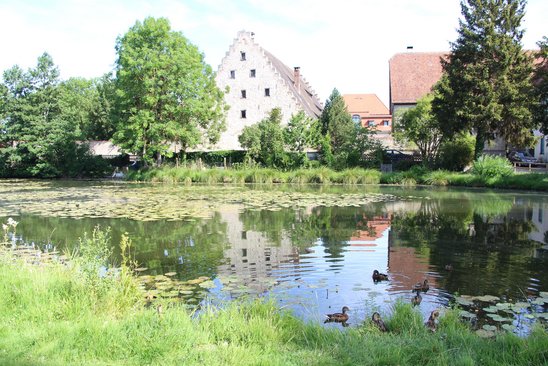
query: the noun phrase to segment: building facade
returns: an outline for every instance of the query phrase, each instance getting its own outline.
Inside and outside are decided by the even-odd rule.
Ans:
[[[395,143],[392,137],[392,117],[388,109],[376,94],[345,94],[343,97],[348,111],[355,123],[359,123],[361,126],[369,128],[376,132],[371,136],[380,141],[385,146],[389,148],[395,148]]]
[[[250,126],[266,118],[273,108],[280,108],[283,116],[282,124],[286,124],[294,114],[303,111],[310,117],[317,118],[321,114],[322,106],[317,96],[310,86],[302,76],[299,67],[290,68],[256,43],[252,32],[240,31],[220,64],[216,77],[216,81],[219,88],[226,91],[225,100],[230,108],[227,113],[226,123],[226,130],[221,136],[220,140],[212,149],[217,150],[242,150],[238,138],[245,126]]]

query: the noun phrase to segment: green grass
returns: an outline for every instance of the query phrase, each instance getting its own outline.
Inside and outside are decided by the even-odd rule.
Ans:
[[[250,183],[269,184],[285,183],[292,184],[336,184],[349,185],[372,184],[386,184],[408,186],[420,185],[443,186],[457,186],[548,191],[548,174],[542,173],[514,174],[510,175],[484,175],[468,173],[460,173],[441,170],[431,171],[418,166],[407,171],[386,173],[382,173],[376,170],[355,168],[337,171],[324,167],[283,171],[267,168],[220,169],[218,168],[202,169],[181,167],[177,168],[168,166],[129,173],[129,180],[170,183],[199,184],[223,184],[227,183],[236,184]]]
[[[161,317],[153,307],[146,308],[131,276],[109,277],[92,282],[77,264],[40,266],[24,264],[8,255],[0,253],[0,364],[5,365],[396,365],[540,365],[548,363],[548,333],[538,326],[526,340],[510,334],[502,334],[492,340],[481,339],[459,321],[456,311],[448,310],[441,318],[438,332],[430,333],[425,327],[421,314],[407,304],[397,303],[385,320],[391,332],[384,335],[367,322],[356,328],[326,329],[315,323],[305,323],[270,302],[256,300],[234,302],[223,308],[209,307],[196,316],[181,306],[171,306],[166,302]]]

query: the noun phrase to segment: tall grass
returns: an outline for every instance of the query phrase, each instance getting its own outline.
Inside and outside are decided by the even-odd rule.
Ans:
[[[99,276],[105,291],[95,291],[93,285],[82,277],[81,267],[73,262],[69,265],[55,264],[38,266],[27,264],[2,251],[0,259],[0,365],[277,365],[389,365],[451,365],[456,364],[509,365],[540,365],[548,363],[548,333],[538,326],[529,337],[524,339],[511,334],[502,334],[492,341],[480,338],[459,321],[456,310],[449,310],[442,316],[436,333],[429,332],[420,313],[408,304],[396,303],[390,314],[384,314],[390,333],[381,333],[367,321],[363,324],[342,330],[324,328],[316,322],[306,323],[277,307],[275,303],[256,300],[234,302],[222,307],[205,307],[197,317],[183,307],[164,302],[164,312],[160,314],[153,308],[144,307],[139,292],[130,276],[126,278]],[[124,252],[130,255],[131,243],[125,242]],[[104,240],[106,236],[96,235],[96,239]]]

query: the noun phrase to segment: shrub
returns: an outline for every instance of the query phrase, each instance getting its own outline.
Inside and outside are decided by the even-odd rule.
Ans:
[[[469,134],[460,134],[454,139],[447,141],[440,146],[440,154],[438,164],[440,168],[452,171],[461,171],[463,170],[472,163],[474,156],[474,152],[475,142],[473,137]]]
[[[506,177],[514,175],[514,170],[511,164],[507,159],[503,157],[486,155],[482,155],[480,158],[473,163],[472,174],[487,178]]]

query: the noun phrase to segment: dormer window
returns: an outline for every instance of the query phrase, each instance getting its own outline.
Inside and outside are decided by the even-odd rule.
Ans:
[[[240,53],[241,58],[240,56],[240,60],[242,61],[245,61],[246,59],[246,53],[242,51]]]

